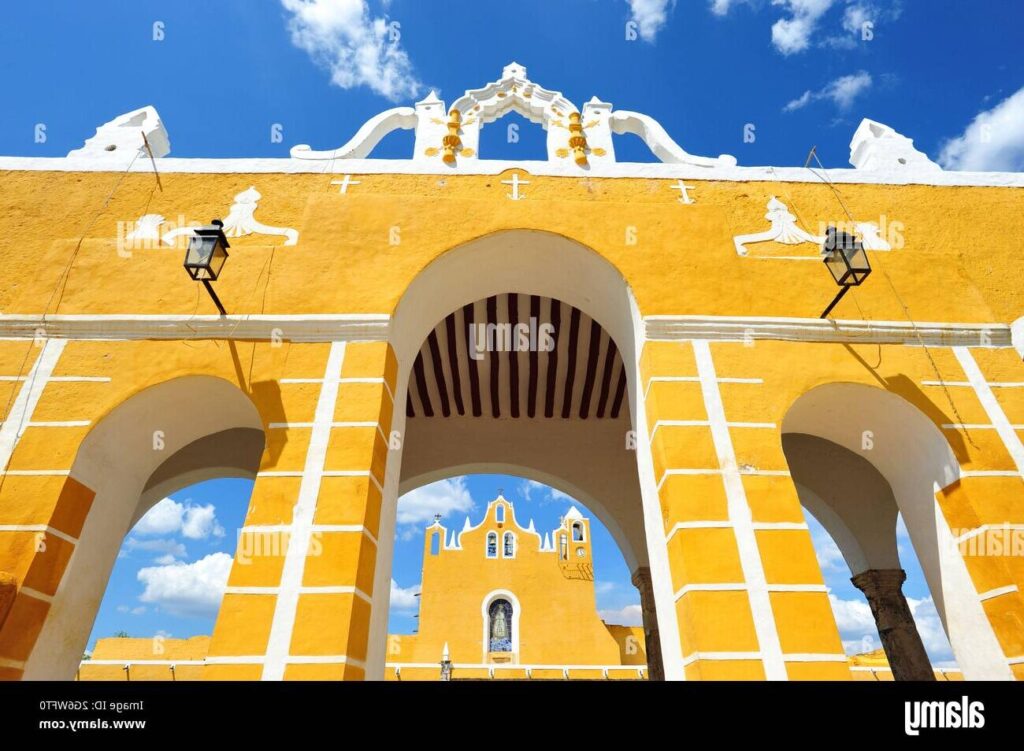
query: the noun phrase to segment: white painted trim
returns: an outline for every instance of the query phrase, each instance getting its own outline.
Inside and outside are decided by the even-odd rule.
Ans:
[[[970,381],[958,381],[924,380],[921,385],[932,386],[963,387],[973,387]],[[990,382],[988,384],[990,388],[1024,388],[1024,382]]]
[[[647,666],[642,664],[632,665],[573,664],[548,664],[538,663],[534,664],[512,663],[453,663],[453,668],[460,669],[515,670],[607,670],[636,672],[641,671],[646,671]],[[440,669],[439,663],[424,663],[388,662],[384,666],[388,668],[425,669]]]
[[[669,382],[699,383],[700,379],[696,376],[651,376],[646,382],[644,394],[644,400],[648,397],[651,386],[654,382]],[[759,378],[738,378],[720,377],[717,382],[721,383],[744,384],[763,384],[763,379]]]
[[[753,526],[753,522],[727,423],[710,347],[707,341],[692,341],[706,410],[711,423],[710,427],[726,493],[728,514],[733,524],[743,575],[747,585],[754,625],[763,659],[765,673],[767,680],[786,680],[787,676],[782,656],[782,649],[769,597],[766,577]]]
[[[670,541],[678,531],[687,529],[732,528],[733,522],[726,520],[693,520],[695,521],[676,522],[666,536],[666,542]],[[752,526],[754,530],[808,530],[806,522],[753,522]]]
[[[709,427],[711,423],[707,420],[657,420],[651,433],[652,441],[659,427],[663,426],[668,427]],[[774,429],[778,426],[774,423],[746,422],[727,422],[729,428]]]
[[[1017,656],[1011,657],[1007,659],[1008,664],[1012,665],[1017,664],[1024,664],[1024,655],[1020,655],[1022,656]]]
[[[0,339],[35,339],[41,330],[50,339],[123,340],[179,340],[226,339],[267,340],[275,337],[296,342],[387,341],[392,320],[388,314],[200,315],[72,315],[4,314],[0,317]],[[643,320],[646,339],[658,341],[680,341],[694,339],[745,341],[752,339],[823,342],[882,343],[939,346],[980,346],[983,332],[988,336],[986,347],[1012,347],[1010,326],[1003,323],[975,323],[826,320],[814,318],[711,316],[647,316]],[[723,379],[719,382],[736,383],[754,383],[757,379]],[[281,382],[314,382],[318,379],[288,379]],[[675,377],[688,382],[690,377]],[[364,379],[376,382],[384,379]]]
[[[510,169],[524,170],[532,176],[561,176],[578,178],[629,178],[742,182],[822,183],[823,179],[835,184],[920,185],[943,186],[1024,187],[1024,174],[1011,172],[979,172],[928,170],[861,170],[848,168],[811,171],[803,167],[746,166],[719,164],[711,166],[676,163],[639,163],[593,160],[587,173],[583,175],[571,159],[543,161],[516,161],[461,158],[455,166],[441,165],[438,160],[345,158],[333,161],[290,158],[188,158],[162,157],[154,160],[160,174],[319,174],[325,176],[325,192],[328,186],[327,177],[342,174],[356,175],[395,174],[451,176],[456,175],[498,175]],[[89,172],[129,172],[151,174],[154,166],[147,160],[138,160],[129,166],[126,160],[88,157],[42,157],[4,156],[0,159],[0,171]],[[667,203],[678,200],[672,196],[665,199]]]
[[[75,421],[31,421],[25,424],[25,427],[50,428],[87,427],[92,424],[90,420],[79,420]]]
[[[72,544],[77,544],[78,538],[74,537],[54,528],[44,524],[29,524],[27,525],[0,525],[0,532],[22,532],[22,531],[42,533],[54,536]]]
[[[37,599],[47,603],[53,603],[53,596],[25,586],[21,586],[18,590],[18,594],[23,594],[33,598],[33,599]]]
[[[995,530],[1014,531],[1024,531],[1024,523],[1011,523],[1005,522],[994,524],[985,524],[975,528],[955,538],[953,542],[958,545],[977,536],[986,532]]]
[[[705,468],[695,469],[685,468],[683,469],[671,468],[665,470],[657,485],[658,490],[660,490],[665,481],[669,476],[678,475],[720,475],[724,473],[721,469],[713,469]],[[786,477],[790,476],[789,470],[774,470],[738,469],[738,474],[742,476],[781,476]]]
[[[846,663],[850,660],[846,654],[826,653],[788,653],[784,655],[784,662],[839,662]]]
[[[969,350],[964,347],[955,347],[953,351],[976,395],[1016,466],[1018,473],[1024,475],[1024,445],[987,383],[985,378]]]
[[[65,347],[66,341],[47,339],[43,344],[41,349],[27,374],[27,379],[20,388],[11,406],[6,419],[0,426],[0,471],[6,470],[19,440],[31,419],[45,387]]]
[[[294,507],[288,546],[281,575],[281,586],[276,602],[262,676],[262,680],[282,680],[290,648],[304,570],[312,533],[312,526],[323,475],[339,389],[339,384],[325,382],[321,387],[314,418],[316,425],[311,434],[297,500]],[[324,376],[325,379],[340,377],[344,360],[345,342],[332,342]]]
[[[0,318],[0,336],[18,339],[34,339],[42,333],[51,341],[68,339],[91,340],[183,340],[226,339],[263,340],[278,339],[301,342],[387,341],[390,325],[390,315],[382,314],[231,315],[225,316],[199,315],[70,315],[2,314]]]
[[[116,665],[120,666],[149,665],[163,665],[167,666],[188,665],[193,665],[202,666],[206,664],[206,660],[159,660],[137,659],[120,660],[108,659],[91,659],[85,660],[80,664],[80,668],[92,665]]]
[[[737,583],[694,583],[685,585],[675,592],[674,599],[677,601],[690,592],[711,592],[734,591],[746,591],[748,586],[744,583],[741,582]]]
[[[1016,584],[1012,584],[987,591],[979,594],[979,600],[984,601],[1002,596],[1008,594],[1018,592],[1018,587]]]
[[[682,341],[692,339],[746,341],[753,339],[765,339],[789,341],[913,344],[925,343],[929,346],[978,346],[983,343],[983,333],[987,339],[983,344],[993,347],[1011,347],[1011,327],[1003,323],[965,323],[843,320],[783,317],[687,316],[659,315],[643,317],[647,339],[657,341]]]
[[[960,478],[974,478],[997,477],[1017,477],[1022,475],[1019,471],[1009,470],[965,470],[960,473]]]
[[[682,662],[685,667],[699,660],[710,661],[761,661],[763,657],[761,652],[694,652],[689,655],[684,657]]]

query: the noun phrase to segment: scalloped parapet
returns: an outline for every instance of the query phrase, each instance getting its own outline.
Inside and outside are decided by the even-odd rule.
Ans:
[[[611,104],[594,97],[580,109],[560,92],[543,87],[528,79],[526,67],[514,62],[505,66],[499,79],[480,88],[468,90],[449,107],[432,91],[413,108],[401,107],[388,110],[367,121],[349,142],[337,149],[316,152],[304,144],[291,149],[292,157],[302,159],[338,159],[365,158],[382,138],[397,128],[414,129],[416,134],[413,160],[453,168],[479,158],[480,131],[483,127],[513,112],[543,127],[547,134],[547,160],[584,170],[594,165],[615,163],[613,134],[635,133],[662,162],[704,167],[734,166],[737,159],[728,155],[712,158],[691,155],[675,142],[654,118],[637,112],[614,111]]]

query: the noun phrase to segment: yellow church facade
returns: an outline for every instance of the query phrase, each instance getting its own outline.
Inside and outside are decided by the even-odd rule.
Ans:
[[[450,533],[439,521],[426,529],[417,634],[389,636],[386,678],[402,680],[439,679],[442,660],[451,662],[451,678],[636,679],[646,677],[645,635],[642,628],[604,623],[597,613],[594,585],[594,570],[589,521],[572,506],[557,529],[541,534],[531,524],[525,528],[518,523],[513,505],[501,496],[489,504],[480,523]]]
[[[964,679],[1024,678],[1024,442],[1024,379],[1019,236],[1011,227],[1024,205],[1024,178],[1017,174],[944,172],[893,129],[866,119],[851,140],[851,170],[739,166],[736,158],[691,156],[650,117],[594,99],[579,108],[512,64],[495,81],[447,105],[435,97],[373,117],[345,146],[324,152],[297,145],[287,159],[176,159],[155,109],[116,118],[64,159],[0,157],[0,265],[0,679],[74,679],[120,543],[136,521],[160,498],[196,482],[217,477],[253,477],[253,495],[202,672],[205,680],[380,679],[391,677],[387,616],[397,497],[428,482],[471,472],[503,472],[542,481],[578,499],[610,530],[640,591],[650,678],[777,680],[852,678],[802,511],[809,510],[832,535],[876,616],[890,662],[909,678],[931,674],[903,598],[895,529],[901,515]],[[547,130],[548,160],[501,163],[479,153],[479,129],[514,110]],[[871,263],[871,276],[820,318],[838,290],[821,259],[830,226],[857,235]],[[213,285],[227,315],[180,266],[195,227],[222,219],[230,257]],[[428,632],[398,642],[402,661],[439,663],[445,639],[455,662],[486,664],[480,619],[466,635]],[[396,128],[415,131],[415,151],[408,161],[367,158],[374,143]],[[617,162],[613,136],[641,137],[660,163]],[[618,642],[590,622],[595,660],[615,665]],[[549,660],[540,645],[520,644],[522,663]]]

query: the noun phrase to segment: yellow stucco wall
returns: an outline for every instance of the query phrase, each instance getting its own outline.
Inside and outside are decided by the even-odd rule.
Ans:
[[[737,256],[732,237],[766,230],[765,203],[776,194],[811,232],[845,218],[831,187],[820,183],[690,181],[697,204],[682,205],[666,179],[531,176],[527,200],[509,201],[503,175],[359,175],[360,186],[341,196],[326,174],[162,174],[160,189],[152,175],[107,172],[7,171],[0,173],[0,233],[12,240],[0,247],[0,313],[61,315],[213,313],[212,304],[181,268],[182,249],[138,249],[118,254],[118,228],[150,212],[202,222],[225,215],[234,195],[254,184],[262,194],[257,219],[301,233],[296,247],[262,235],[234,239],[218,292],[231,314],[391,313],[415,276],[446,250],[506,228],[544,230],[577,240],[614,264],[632,290],[642,315],[816,317],[835,290],[821,264]],[[0,632],[0,678],[17,678],[32,649],[92,503],[93,490],[66,476],[92,426],[134,394],[181,375],[213,375],[236,385],[256,406],[268,437],[259,477],[246,524],[288,524],[298,490],[301,473],[309,446],[308,428],[270,429],[270,423],[311,421],[321,386],[281,379],[322,379],[330,344],[291,344],[286,342],[71,341],[63,351],[54,374],[111,380],[46,383],[32,421],[89,421],[90,426],[25,426],[0,487],[0,525],[55,529],[0,531],[0,570],[14,574],[21,589]],[[871,253],[876,273],[837,308],[835,316],[873,321],[923,321],[1008,323],[1020,316],[1019,241],[1006,224],[1024,208],[1024,192],[1010,188],[841,184],[837,189],[859,220],[884,220],[902,241],[896,251]],[[761,384],[721,384],[726,419],[780,424],[788,406],[815,385],[847,380],[887,390],[915,405],[944,431],[963,469],[973,473],[938,497],[951,528],[1024,521],[1024,493],[1011,456],[995,431],[943,428],[948,423],[987,423],[988,417],[971,389],[924,386],[924,380],[963,381],[966,376],[948,348],[760,341],[755,346],[717,341],[710,345],[719,376],[761,378]],[[362,677],[367,648],[377,532],[397,369],[390,346],[377,342],[348,344],[342,376],[374,378],[376,383],[343,383],[336,420],[374,425],[332,429],[326,469],[362,472],[363,477],[324,477],[316,512],[319,523],[364,526],[368,534],[332,532],[304,570],[303,585],[349,587],[353,593],[300,594],[290,649],[309,658],[349,655],[348,664],[289,664],[285,678]],[[708,419],[699,384],[652,382],[652,376],[697,377],[689,343],[647,342],[639,369],[666,532],[682,519],[722,519],[722,485],[699,475],[665,475],[665,470],[718,467],[708,426],[655,426],[658,421]],[[749,605],[740,592],[691,591],[676,600],[683,654],[757,650]],[[842,653],[824,592],[772,592],[771,605],[784,653]],[[728,531],[692,528],[667,540],[674,587],[735,580],[738,569]],[[269,594],[227,594],[209,652],[220,657],[264,654],[277,599]],[[821,585],[806,529],[758,531],[758,553],[770,583]],[[802,518],[792,483],[783,475],[742,478],[754,520],[797,522]],[[1024,602],[1016,593],[983,603],[1007,657],[1024,656]],[[0,349],[0,408],[8,409],[43,342],[2,340]],[[785,471],[778,431],[732,429],[739,464]],[[1000,555],[966,559],[979,592],[1024,582],[1022,556]],[[1024,367],[1013,349],[972,349],[983,375],[991,381],[1024,382]],[[278,587],[283,561],[273,555],[232,567],[231,587]],[[692,678],[762,678],[759,661],[694,661],[685,668]],[[791,677],[850,677],[844,661],[788,665]],[[1002,389],[995,396],[1012,424],[1024,424],[1024,392]],[[209,678],[259,678],[254,664],[222,662],[206,670]],[[587,649],[616,661],[619,648],[595,627]],[[417,659],[436,661],[440,636],[415,640]],[[453,647],[479,639],[477,627],[451,639]],[[767,245],[756,256],[780,252]]]

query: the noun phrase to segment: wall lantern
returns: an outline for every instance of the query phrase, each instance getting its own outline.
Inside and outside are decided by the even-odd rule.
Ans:
[[[839,292],[821,315],[822,319],[826,317],[851,287],[861,285],[871,272],[870,264],[862,243],[855,235],[838,230],[834,227],[828,227],[822,251],[824,262],[835,281],[841,288]]]
[[[184,263],[184,267],[192,279],[202,282],[221,314],[226,315],[227,313],[212,287],[211,282],[217,280],[228,257],[227,249],[229,244],[223,231],[223,222],[214,218],[209,225],[195,228],[189,242]]]

